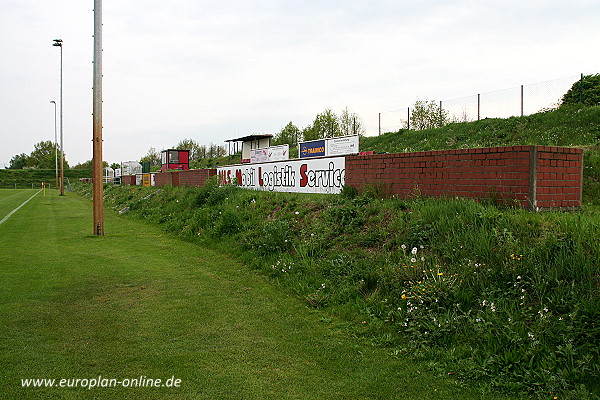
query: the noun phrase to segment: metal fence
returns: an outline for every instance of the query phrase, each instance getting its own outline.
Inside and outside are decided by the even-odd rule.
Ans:
[[[577,81],[581,79],[584,74],[580,74],[538,83],[528,84],[506,89],[472,95],[465,97],[447,100],[435,101],[448,117],[448,122],[468,122],[486,118],[504,118],[528,115],[558,107],[562,97],[572,86]],[[401,129],[410,129],[412,107],[406,107],[395,110],[379,113],[379,133],[397,131]]]

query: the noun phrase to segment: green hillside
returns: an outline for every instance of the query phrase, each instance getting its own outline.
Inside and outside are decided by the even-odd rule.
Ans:
[[[514,117],[506,119],[486,119],[465,123],[453,123],[440,128],[417,131],[411,130],[403,130],[388,133],[374,137],[363,137],[360,144],[363,151],[373,150],[377,152],[396,152],[419,151],[518,145],[541,145],[579,147],[600,146],[600,107],[562,107],[557,110],[520,117]]]
[[[0,188],[15,188],[22,189],[35,187],[36,188],[40,187],[42,182],[50,183],[50,187],[54,186],[56,173],[54,169],[0,169]],[[64,177],[69,179],[71,182],[80,178],[91,178],[92,174],[91,170],[81,170],[69,169],[64,171]]]
[[[520,117],[514,117],[506,119],[486,119],[465,123],[454,123],[440,128],[417,131],[407,130],[386,133],[375,137],[362,137],[360,143],[361,151],[370,151],[391,153],[485,147],[520,145],[546,145],[584,148],[584,203],[589,204],[600,205],[600,107],[586,107],[564,106],[556,110]]]

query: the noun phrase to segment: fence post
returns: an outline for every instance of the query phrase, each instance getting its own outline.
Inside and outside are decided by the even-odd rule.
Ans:
[[[407,130],[410,130],[410,107],[407,107]]]
[[[443,125],[443,118],[442,105],[442,101],[440,101],[439,114],[439,127],[442,127]]]
[[[523,117],[524,113],[524,85],[521,85],[521,117]]]
[[[580,84],[580,103],[584,104],[583,103],[583,73],[581,73]]]
[[[378,116],[379,118],[378,117],[379,122],[378,134],[380,137],[381,133],[381,113],[380,112]]]
[[[477,120],[480,120],[480,94],[477,94]]]

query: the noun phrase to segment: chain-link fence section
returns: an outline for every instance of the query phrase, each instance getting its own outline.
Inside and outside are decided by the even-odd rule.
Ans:
[[[561,101],[562,96],[571,88],[574,83],[582,78],[584,74],[580,74],[547,81],[530,84],[448,100],[434,101],[439,108],[441,123],[462,122],[468,122],[488,118],[504,118],[528,115],[557,108]],[[403,129],[414,129],[415,127],[411,120],[414,109],[412,105],[400,109],[379,113],[379,133],[391,132]]]

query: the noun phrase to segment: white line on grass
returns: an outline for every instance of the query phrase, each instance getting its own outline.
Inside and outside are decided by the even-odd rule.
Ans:
[[[6,220],[27,203],[34,197],[42,191],[43,190],[40,190],[37,192],[19,206],[13,210],[1,220],[0,221],[0,225],[4,223]]]

